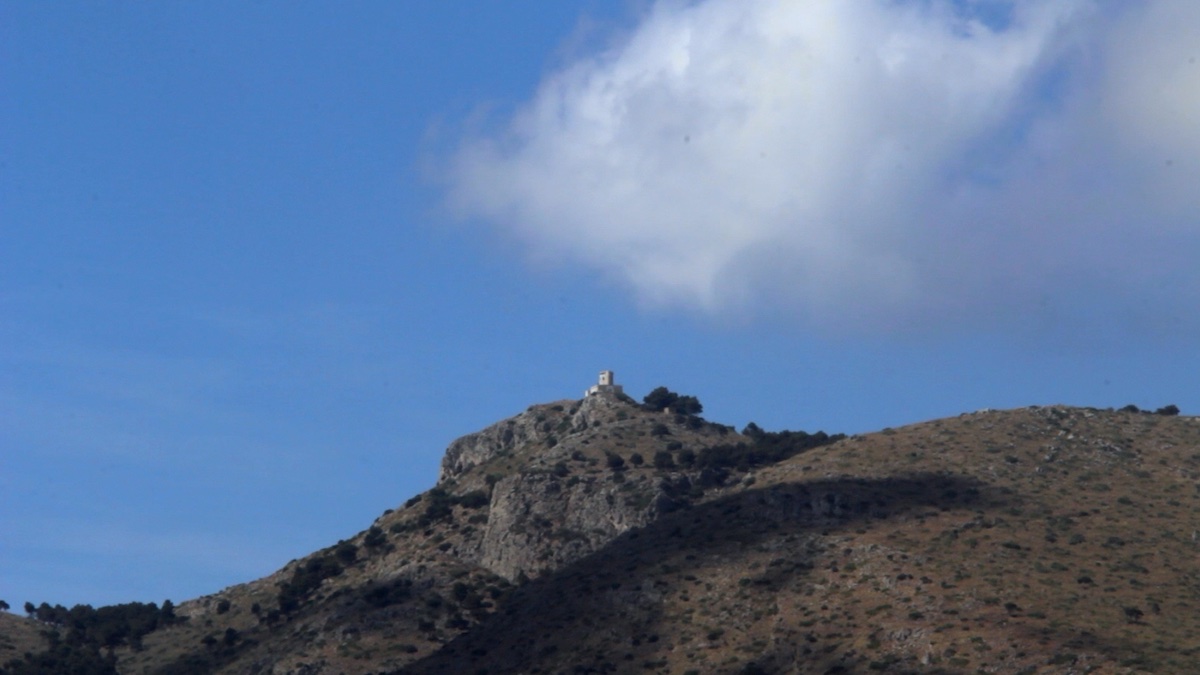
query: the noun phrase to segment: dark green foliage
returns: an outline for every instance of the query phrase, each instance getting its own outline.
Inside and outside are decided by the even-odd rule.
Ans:
[[[630,463],[636,466],[641,466],[644,464],[644,460],[643,456],[639,453],[631,453],[630,459]]]
[[[383,530],[377,526],[372,525],[368,530],[366,535],[364,536],[363,545],[367,548],[374,551],[384,547],[387,543],[387,537]]]
[[[675,465],[674,460],[670,452],[663,450],[655,453],[653,460],[653,465],[658,469],[669,469],[674,468]]]
[[[356,561],[358,547],[350,542],[340,540],[334,550],[334,555],[341,564],[346,565],[352,564]]]
[[[436,487],[427,492],[423,500],[426,504],[424,512],[421,517],[419,523],[420,527],[426,527],[433,522],[448,519],[452,516],[453,498],[444,489]]]
[[[94,609],[89,605],[76,605],[69,610],[61,605],[51,606],[44,602],[31,613],[34,618],[47,624],[68,630],[66,642],[74,644],[92,644],[111,647],[127,644],[134,646],[135,642],[158,627],[177,622],[172,605],[166,615],[153,603],[133,602]]]
[[[658,423],[653,426],[651,433],[652,436],[658,436],[669,435],[670,431],[666,424]]]
[[[408,579],[398,579],[384,584],[369,584],[363,594],[364,600],[373,607],[380,608],[399,603],[409,599],[412,593],[412,581]]]
[[[50,643],[48,650],[36,655],[29,655],[23,660],[12,660],[0,670],[5,675],[26,675],[36,673],[79,673],[83,675],[108,675],[116,673],[115,658],[101,653],[126,644],[135,650],[141,648],[143,636],[161,627],[180,622],[170,601],[165,601],[161,610],[153,603],[135,602],[94,608],[89,605],[76,605],[69,609],[60,605],[50,606],[47,602],[35,607],[31,602],[25,603],[25,610],[31,617],[56,628],[47,633]],[[66,629],[65,639],[58,629]]]
[[[321,583],[325,579],[340,575],[344,569],[333,555],[325,554],[310,559],[294,570],[290,580],[281,584],[278,599],[280,611],[284,613],[295,611],[300,605]]]
[[[45,675],[55,673],[78,675],[117,675],[115,654],[104,655],[95,644],[79,644],[60,641],[55,631],[51,640],[50,648],[38,654],[27,654],[24,659],[11,661],[0,668],[2,675]]]
[[[179,621],[179,620],[174,611],[174,605],[172,601],[168,599],[163,601],[162,605],[159,612],[159,625],[170,625]]]
[[[743,472],[753,467],[775,463],[805,451],[844,439],[844,434],[828,435],[821,431],[811,434],[801,431],[765,432],[751,422],[743,431],[743,435],[750,437],[753,442],[715,446],[701,450],[695,461],[696,466],[715,470],[735,468]]]
[[[490,496],[486,491],[476,490],[457,496],[451,495],[444,488],[436,487],[425,494],[426,509],[417,524],[421,527],[427,527],[434,522],[450,519],[453,515],[453,506],[458,505],[471,509],[481,508],[490,505]],[[494,485],[491,474],[487,476],[489,486]]]
[[[615,471],[619,471],[624,468],[625,462],[620,456],[613,453],[606,453],[606,463],[609,468]]]
[[[696,397],[683,395],[682,394],[670,408],[674,412],[678,414],[691,415],[698,415],[703,412],[703,406]]]
[[[665,387],[660,386],[656,388],[644,397],[643,403],[646,408],[653,411],[661,411],[668,408],[678,400],[678,395],[672,392]]]
[[[643,405],[647,410],[654,411],[669,410],[677,414],[688,415],[699,415],[703,410],[703,406],[695,396],[679,395],[663,387],[658,387],[643,398]]]
[[[231,602],[227,599],[222,599],[217,603],[216,610],[217,614],[224,614],[230,610],[231,606]]]
[[[1164,416],[1175,416],[1180,413],[1180,409],[1173,404],[1158,408],[1152,414]],[[1120,409],[1121,412],[1150,414],[1150,410],[1141,410],[1136,405],[1130,404]]]

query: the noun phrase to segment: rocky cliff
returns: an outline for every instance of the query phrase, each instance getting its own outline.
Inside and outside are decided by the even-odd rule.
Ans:
[[[464,490],[484,485],[490,494],[487,520],[479,536],[459,551],[465,558],[510,581],[537,576],[594,552],[624,532],[642,526],[685,501],[693,485],[685,470],[644,471],[657,455],[662,465],[686,446],[690,453],[744,439],[727,427],[708,423],[696,417],[646,411],[627,399],[603,392],[583,399],[533,407],[519,415],[454,442],[447,450],[438,484]]]
[[[287,566],[272,576],[179,605],[188,623],[146,636],[144,650],[123,654],[123,672],[196,672],[306,674],[375,672],[380,667],[397,668],[422,657],[488,618],[513,588],[596,553],[615,539],[736,480],[708,471],[704,488],[694,458],[704,450],[746,441],[729,427],[694,416],[650,411],[621,395],[610,392],[530,407],[522,413],[457,439],[446,449],[436,487],[378,518],[366,531]]]

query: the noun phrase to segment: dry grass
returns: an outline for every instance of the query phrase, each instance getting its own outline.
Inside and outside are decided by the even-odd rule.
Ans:
[[[36,653],[46,648],[46,641],[42,636],[43,626],[34,621],[6,612],[0,612],[0,665],[17,658],[21,658],[27,653]]]
[[[711,497],[711,501],[663,520],[554,576],[521,589],[510,605],[513,609],[406,672],[572,672],[750,672],[1126,672],[1193,673],[1200,664],[1200,590],[1194,530],[1200,526],[1200,421],[1056,407],[968,415],[850,439],[758,472],[753,488]]]
[[[477,565],[489,510],[452,501],[513,476],[542,476],[561,487],[586,483],[646,509],[656,487],[697,473],[651,466],[653,454],[677,444],[694,451],[741,437],[718,425],[691,425],[660,414],[615,408],[586,429],[570,429],[571,401],[529,409],[543,433],[535,441],[489,460],[442,486],[452,503],[448,516],[426,522],[432,494],[381,516],[374,525],[387,534],[385,547],[366,548],[366,530],[348,540],[359,547],[356,561],[320,584],[297,610],[276,621],[265,620],[282,584],[310,559],[293,562],[273,576],[180,605],[188,623],[147,635],[145,651],[121,653],[122,673],[152,673],[193,660],[197,672],[422,673],[962,673],[1200,673],[1200,490],[1200,420],[1060,407],[977,413],[851,438],[748,473],[735,473],[720,487],[695,492],[647,524],[601,542],[550,521],[521,523],[552,535],[528,539],[540,555],[527,583],[512,585]],[[237,630],[234,645],[205,647],[202,639]],[[405,593],[378,603],[380,585],[405,583]],[[610,466],[612,453],[626,461],[619,471]]]

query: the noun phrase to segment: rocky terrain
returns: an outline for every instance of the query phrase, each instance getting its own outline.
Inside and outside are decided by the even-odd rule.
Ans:
[[[1200,420],[1175,415],[1053,406],[973,413],[850,438],[733,429],[681,411],[655,410],[610,393],[538,406],[450,444],[435,488],[382,515],[363,532],[288,565],[271,576],[187,602],[136,639],[108,638],[119,673],[287,673],[828,673],[919,672],[1072,673],[1200,673]],[[0,624],[0,647],[11,644],[8,672],[25,673],[19,657],[46,622],[19,620]],[[70,627],[56,626],[70,644]]]

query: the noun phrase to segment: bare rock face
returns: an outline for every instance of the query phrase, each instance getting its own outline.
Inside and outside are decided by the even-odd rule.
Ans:
[[[531,406],[524,412],[453,441],[447,449],[443,458],[439,475],[439,485],[454,480],[476,467],[498,457],[537,447],[552,447],[573,434],[579,434],[594,426],[617,421],[618,417],[625,419],[639,414],[637,405],[627,398],[613,393],[602,393],[589,396],[581,401],[567,400],[549,404]],[[565,446],[546,456],[563,453]]]
[[[522,413],[492,425],[480,431],[462,437],[452,442],[446,451],[442,461],[438,480],[439,484],[455,479],[472,468],[498,456],[532,444],[544,443],[553,433],[553,425],[546,419],[547,411],[556,407],[563,410],[563,403],[544,406],[532,406]]]
[[[639,476],[626,482],[624,474],[618,477],[597,459],[594,447],[587,458],[583,453],[595,439],[618,423],[637,424],[638,407],[608,392],[573,401],[529,407],[525,412],[451,443],[443,459],[439,484],[450,485],[460,481],[472,482],[470,475],[478,466],[481,472],[491,472],[495,465],[488,462],[520,455],[520,470],[492,477],[488,518],[479,538],[460,549],[460,555],[506,579],[515,580],[522,576],[533,577],[591,553],[628,529],[647,523],[653,500],[646,495],[654,488]]]
[[[512,582],[523,576],[533,578],[595,552],[626,531],[643,526],[676,507],[691,484],[682,473],[649,470],[648,459],[680,437],[696,448],[727,440],[728,430],[685,418],[647,411],[620,394],[606,392],[587,396],[582,400],[534,407],[513,418],[456,441],[447,451],[442,470],[442,483],[479,481],[472,473],[489,473],[491,490],[487,521],[478,538],[459,549],[459,555]],[[520,456],[519,470],[492,474],[495,459]]]
[[[522,574],[534,578],[542,572],[555,569],[597,550],[627,530],[644,525],[652,520],[660,491],[646,480],[628,480],[618,483],[606,476],[564,481],[551,474],[517,474],[496,483],[488,524],[483,537],[479,564],[501,576],[515,581]]]

